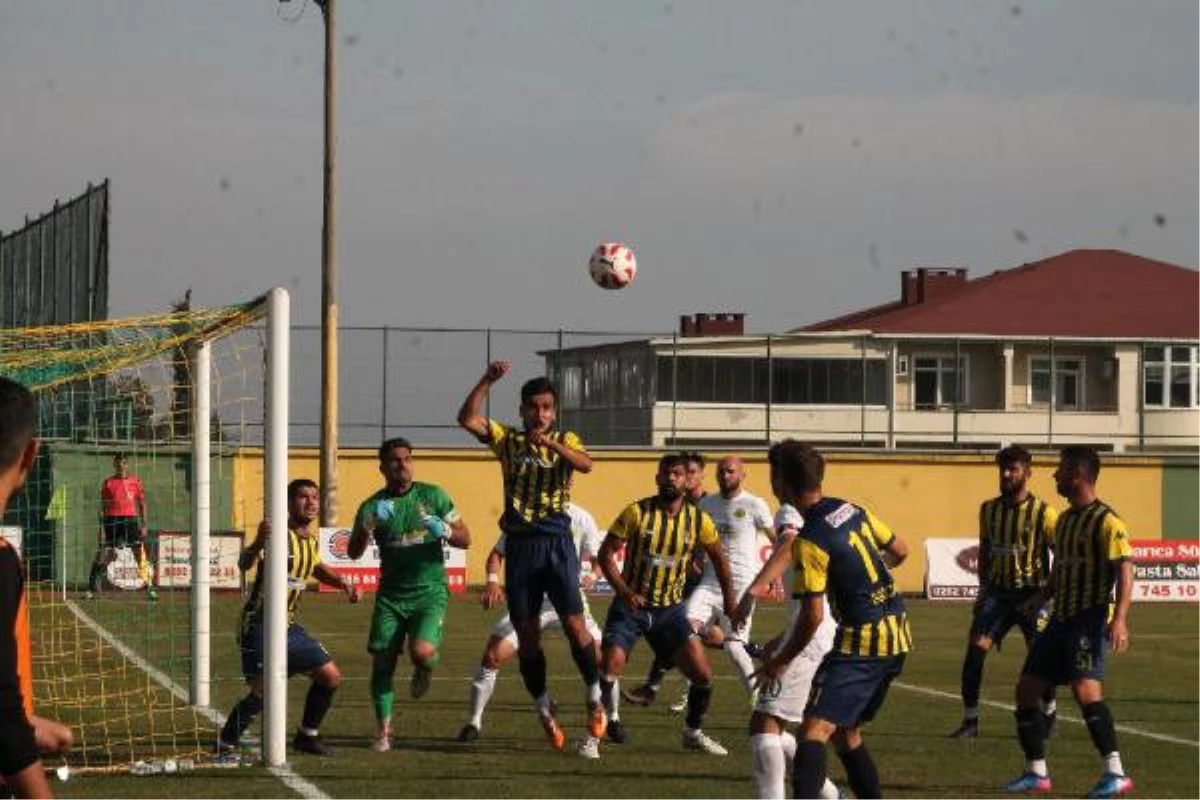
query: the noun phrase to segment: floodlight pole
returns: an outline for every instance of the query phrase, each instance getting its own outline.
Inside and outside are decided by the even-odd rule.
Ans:
[[[313,0],[323,13],[325,28],[324,103],[323,227],[322,236],[322,388],[320,454],[320,523],[324,526],[336,525],[338,515],[337,480],[338,445],[338,330],[336,224],[336,29],[335,0]]]

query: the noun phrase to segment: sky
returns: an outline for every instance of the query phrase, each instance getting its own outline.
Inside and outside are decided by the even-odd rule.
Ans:
[[[1064,0],[1048,3],[929,0],[792,2],[491,0],[338,0],[338,298],[342,324],[670,332],[694,312],[743,312],[751,332],[778,332],[897,298],[902,269],[966,267],[973,278],[1078,248],[1115,248],[1195,269],[1198,263],[1198,4],[1193,0]],[[111,181],[110,315],[162,312],[189,287],[195,307],[239,303],[277,284],[293,292],[293,322],[320,323],[324,30],[320,9],[307,0],[2,0],[0,12],[0,230],[8,232],[104,178]],[[638,252],[639,276],[625,291],[602,291],[586,277],[587,256],[602,241],[627,241]]]

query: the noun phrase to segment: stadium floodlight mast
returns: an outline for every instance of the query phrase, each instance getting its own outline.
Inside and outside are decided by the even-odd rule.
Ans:
[[[322,380],[319,465],[320,503],[320,525],[325,526],[336,525],[338,516],[337,481],[338,435],[338,338],[339,312],[337,300],[336,220],[336,27],[335,0],[312,0],[322,13],[325,27],[323,212],[322,247]],[[291,0],[278,0],[283,5]]]

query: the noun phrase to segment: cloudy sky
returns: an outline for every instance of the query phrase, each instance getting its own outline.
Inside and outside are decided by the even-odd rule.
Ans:
[[[901,269],[967,266],[973,277],[1077,248],[1114,248],[1194,268],[1198,261],[1197,3],[1192,0],[1080,0],[1049,3],[912,0],[728,3],[715,0],[508,0],[339,0],[340,296],[344,324],[671,331],[682,313],[744,310],[752,331],[780,331],[896,297]],[[298,322],[319,322],[321,205],[323,26],[318,7],[305,0],[2,0],[0,9],[0,229],[8,232],[100,179],[112,180],[111,313],[116,316],[161,310],[190,286],[197,306],[237,302],[276,284],[292,289]],[[640,277],[627,291],[603,292],[586,279],[586,256],[602,240],[628,240],[639,253]]]

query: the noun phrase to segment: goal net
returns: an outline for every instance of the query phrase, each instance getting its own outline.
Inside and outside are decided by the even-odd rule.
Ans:
[[[25,384],[36,394],[41,449],[25,489],[12,499],[0,532],[18,546],[27,569],[35,713],[69,725],[76,741],[67,757],[72,771],[121,771],[134,765],[203,762],[215,739],[219,716],[194,702],[207,703],[207,646],[194,646],[198,616],[207,635],[207,604],[201,613],[193,606],[192,539],[197,508],[206,509],[211,529],[209,552],[210,586],[226,598],[213,604],[211,629],[219,636],[214,651],[237,650],[231,640],[242,577],[235,566],[242,532],[262,518],[261,488],[248,499],[243,488],[262,466],[267,338],[261,322],[266,312],[266,297],[241,305],[201,310],[180,307],[170,314],[48,327],[0,330],[0,374]],[[207,471],[196,468],[207,443]],[[235,667],[223,677],[241,684]]]

